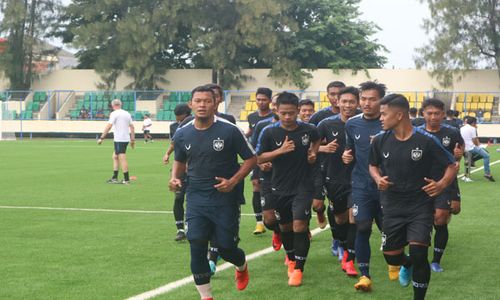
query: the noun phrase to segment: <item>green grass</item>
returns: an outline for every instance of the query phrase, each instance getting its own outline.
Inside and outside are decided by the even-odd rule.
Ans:
[[[190,275],[188,243],[174,243],[175,228],[172,214],[155,214],[43,210],[0,208],[0,299],[123,299],[163,285]],[[109,139],[100,147],[92,141],[46,140],[0,142],[0,206],[19,206],[77,208],[96,208],[159,211],[171,211],[174,197],[167,187],[170,167],[162,165],[161,160],[168,143],[163,141],[145,145],[139,142],[137,149],[128,152],[131,173],[139,178],[130,186],[104,184],[110,176],[112,144]],[[445,272],[441,274],[433,273],[428,294],[429,299],[500,299],[500,286],[497,273],[498,255],[497,246],[500,242],[498,228],[500,184],[487,182],[479,171],[471,176],[476,182],[461,185],[463,200],[461,215],[453,217],[450,227],[450,241],[442,262]],[[378,232],[373,233],[371,271],[374,282],[374,291],[369,295],[356,293],[352,286],[356,282],[339,271],[339,265],[329,253],[331,236],[327,230],[313,237],[302,288],[288,288],[282,251],[263,256],[250,263],[251,281],[247,290],[240,292],[235,290],[232,270],[220,272],[212,279],[214,294],[217,299],[275,299],[279,298],[314,299],[350,298],[355,299],[410,299],[411,288],[404,289],[387,279],[386,265],[378,248],[380,236]],[[252,216],[243,216],[240,234],[242,238],[241,247],[250,253],[270,246],[270,232],[258,237],[251,235],[255,222]],[[159,299],[198,299],[196,289],[190,284],[157,298]],[[500,158],[500,154],[493,145],[490,149],[492,163]],[[251,202],[251,184],[246,183],[247,202]],[[251,203],[243,206],[243,213],[252,213]],[[500,163],[492,167],[492,174],[500,174]]]

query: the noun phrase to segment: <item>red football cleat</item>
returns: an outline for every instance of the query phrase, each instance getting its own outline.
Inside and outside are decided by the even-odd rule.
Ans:
[[[272,244],[273,248],[275,251],[279,251],[281,249],[282,245],[281,234],[276,232],[274,232],[272,236]]]
[[[248,266],[247,266],[244,271],[238,271],[236,268],[235,273],[236,286],[239,291],[244,290],[247,286],[249,282],[249,279]]]

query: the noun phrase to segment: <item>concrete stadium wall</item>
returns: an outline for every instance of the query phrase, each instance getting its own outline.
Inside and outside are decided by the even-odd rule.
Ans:
[[[328,83],[333,80],[340,80],[349,85],[357,85],[362,82],[370,79],[385,83],[390,91],[425,91],[435,89],[441,89],[437,81],[430,77],[426,70],[369,69],[367,75],[363,70],[354,75],[351,70],[341,70],[337,75],[328,69],[320,69],[312,72],[313,77],[310,81],[309,91],[323,91]],[[101,82],[99,75],[92,70],[58,70],[35,81],[32,87],[33,90],[96,90],[96,84]],[[450,90],[473,92],[489,92],[500,91],[500,82],[496,70],[478,70],[468,72],[461,81],[456,81]],[[168,82],[160,87],[167,90],[190,90],[194,87],[211,81],[211,70],[205,69],[193,69],[189,70],[170,70],[164,75]],[[276,90],[298,90],[298,87],[291,85],[280,86],[268,77],[269,69],[247,69],[242,72],[253,77],[253,79],[245,82],[240,90],[254,91],[261,86],[266,86]],[[117,89],[122,90],[132,82],[131,78],[121,74],[117,81]],[[5,80],[0,79],[0,87],[5,86]]]
[[[2,121],[3,132],[11,132],[36,133],[101,133],[108,121],[80,121],[60,120],[56,121],[28,120],[21,121],[17,120],[11,121]],[[500,138],[500,124],[478,124],[478,135],[481,137],[496,138]],[[171,122],[167,121],[154,121],[152,128],[151,133],[156,134],[169,134],[169,126]],[[142,122],[137,121],[133,124],[137,133],[142,133]],[[245,131],[248,127],[248,122],[238,122],[237,125]]]

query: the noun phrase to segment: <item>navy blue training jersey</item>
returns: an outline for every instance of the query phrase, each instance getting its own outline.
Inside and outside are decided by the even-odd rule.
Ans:
[[[252,158],[255,154],[253,147],[249,144],[242,131],[236,126],[225,120],[215,116],[215,121],[211,127],[205,130],[199,130],[194,127],[194,120],[177,130],[175,137],[175,160],[180,162],[187,163],[187,185],[188,201],[192,201],[199,205],[204,205],[208,206],[217,205],[228,205],[236,203],[239,201],[241,191],[236,189],[229,193],[222,193],[217,191],[213,186],[219,183],[214,177],[230,178],[239,170],[238,155],[244,160]]]
[[[301,122],[297,122],[299,127],[292,131],[288,131],[281,127],[281,122],[279,121],[264,128],[259,138],[257,149],[259,155],[266,152],[271,152],[281,147],[286,136],[294,142],[295,150],[279,156],[272,161],[273,167],[271,183],[272,187],[272,192],[277,195],[294,195],[301,192],[306,192],[313,191],[313,166],[307,162],[308,151],[312,143],[317,142],[319,138],[317,130],[313,125]]]
[[[335,153],[322,153],[324,156],[324,164],[326,177],[326,181],[332,183],[346,185],[351,185],[351,180],[352,164],[347,165],[342,162],[342,157],[345,147],[346,140],[345,129],[345,123],[341,120],[340,114],[326,118],[318,124],[318,129],[320,140],[324,140],[325,138],[327,144],[335,140],[338,145],[339,145]]]
[[[250,130],[252,130],[253,131],[256,126],[259,122],[267,119],[272,118],[276,115],[275,114],[271,112],[268,114],[264,116],[260,116],[258,111],[256,111],[248,115],[247,119]]]
[[[329,106],[318,111],[312,115],[309,121],[309,123],[313,124],[316,126],[323,120],[327,118],[338,114],[332,111],[332,106]]]
[[[428,184],[423,178],[432,178],[432,172],[436,167],[443,175],[447,166],[455,162],[454,158],[441,144],[434,136],[428,133],[424,129],[414,127],[412,135],[408,140],[401,141],[396,138],[393,131],[389,131],[381,133],[374,138],[372,143],[370,155],[370,165],[378,166],[382,176],[388,176],[388,180],[393,183],[384,193],[390,198],[413,200],[420,199],[422,196],[427,197],[422,187]]]
[[[173,139],[173,137],[180,124],[181,123],[176,122],[172,122],[174,123],[171,123],[169,127],[170,127],[170,131],[169,133],[170,139]]]
[[[382,131],[382,127],[379,118],[373,119],[366,119],[363,114],[358,114],[347,121],[345,126],[346,138],[346,149],[352,149],[355,160],[350,164],[354,163],[353,172],[352,170],[351,177],[352,187],[377,191],[377,186],[370,176],[368,168],[370,148],[371,142],[373,137]]]

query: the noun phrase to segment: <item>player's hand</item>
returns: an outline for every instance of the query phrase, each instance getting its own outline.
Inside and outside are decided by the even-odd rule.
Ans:
[[[325,145],[321,146],[322,151],[320,152],[331,153],[335,153],[337,150],[339,146],[337,142],[337,139],[336,139],[331,142]]]
[[[312,151],[310,148],[308,151],[308,157],[307,155],[308,163],[310,164],[314,164],[316,161],[317,157],[317,153]]]
[[[135,149],[135,140],[131,140],[130,144],[132,149]]]
[[[165,154],[163,158],[163,162],[166,166],[169,162],[169,157],[171,157],[167,154]]]
[[[454,150],[454,156],[456,160],[460,160],[463,156],[463,151],[459,144],[460,143],[456,143]]]
[[[377,182],[377,186],[379,190],[383,191],[387,190],[390,186],[394,184],[393,182],[389,181],[389,177],[387,176],[383,176],[382,178],[381,176]]]
[[[271,162],[267,162],[265,163],[259,164],[259,167],[261,171],[267,172],[271,171],[272,167],[272,163]]]
[[[424,179],[428,184],[421,188],[430,196],[433,197],[440,195],[438,194],[441,194],[445,187],[440,184],[440,183],[428,178],[424,178]]]
[[[103,141],[100,137],[97,141],[97,144],[100,145],[101,145]]]
[[[176,178],[171,178],[169,182],[169,187],[170,191],[171,191],[175,192],[180,190],[182,186],[182,181],[180,179]]]
[[[288,136],[286,136],[284,141],[283,142],[282,146],[279,148],[282,155],[283,154],[288,153],[294,151],[295,149],[295,145],[293,141],[288,139]]]
[[[220,192],[227,193],[233,190],[235,183],[231,181],[233,180],[223,178],[221,177],[215,177],[216,180],[220,182],[219,183],[213,186]]]
[[[346,164],[350,164],[353,160],[354,158],[352,154],[352,149],[348,149],[343,152],[342,159],[345,165]]]

